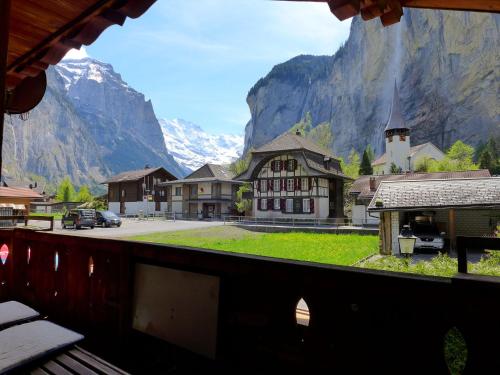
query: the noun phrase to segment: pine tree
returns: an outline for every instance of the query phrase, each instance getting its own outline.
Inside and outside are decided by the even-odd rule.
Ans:
[[[368,155],[370,162],[371,164],[374,161],[375,157],[374,151],[373,150],[370,144],[368,144],[366,148],[366,151]]]
[[[487,169],[491,171],[493,168],[493,159],[488,149],[484,149],[479,158],[479,165],[481,169]]]
[[[369,156],[368,149],[367,147],[363,153],[362,159],[359,170],[359,174],[362,175],[372,175],[373,173],[373,169],[371,165],[370,157]]]

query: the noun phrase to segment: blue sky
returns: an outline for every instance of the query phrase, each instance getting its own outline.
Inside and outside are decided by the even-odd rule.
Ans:
[[[123,27],[114,26],[105,31],[95,43],[85,49],[91,57],[112,64],[125,81],[151,99],[157,116],[161,118],[180,118],[194,122],[209,132],[243,134],[244,127],[250,116],[246,101],[248,91],[256,81],[267,74],[273,66],[300,54],[333,54],[347,38],[351,21],[340,22],[330,13],[327,5],[323,3],[301,3],[259,0],[158,0],[143,16],[136,20],[128,19]]]

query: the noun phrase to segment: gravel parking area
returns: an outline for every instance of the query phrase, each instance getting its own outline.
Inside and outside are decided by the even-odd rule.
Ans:
[[[174,221],[158,220],[154,220],[122,219],[122,223],[121,227],[104,228],[100,227],[95,227],[94,229],[84,228],[78,230],[72,229],[62,229],[60,219],[54,223],[54,229],[53,233],[79,236],[103,238],[118,238],[151,233],[196,229],[199,229],[223,225],[223,222],[212,221],[188,221],[178,220]]]

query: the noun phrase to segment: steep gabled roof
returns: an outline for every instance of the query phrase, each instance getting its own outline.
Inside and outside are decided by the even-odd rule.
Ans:
[[[231,179],[234,177],[234,173],[232,173],[227,165],[212,164],[208,163],[207,165],[210,170],[215,178],[227,179]]]
[[[163,170],[170,175],[171,179],[175,180],[177,178],[162,167],[158,167],[154,168],[150,168],[130,171],[126,171],[119,174],[111,177],[107,180],[101,183],[106,184],[120,182],[132,181],[136,181],[155,172],[159,170]]]
[[[253,151],[252,153],[256,154],[261,153],[266,153],[288,151],[304,150],[312,152],[317,154],[334,158],[330,151],[325,149],[311,141],[307,139],[301,135],[292,134],[287,132],[279,136],[268,143]]]

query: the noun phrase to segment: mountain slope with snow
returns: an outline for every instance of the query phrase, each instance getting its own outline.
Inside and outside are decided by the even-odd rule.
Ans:
[[[226,134],[220,135],[215,135],[207,133],[199,126],[193,123],[179,119],[169,120],[160,118],[159,122],[163,133],[166,147],[177,163],[187,168],[194,170],[206,163],[223,164],[228,164],[240,157],[242,153],[244,140],[243,136]]]

